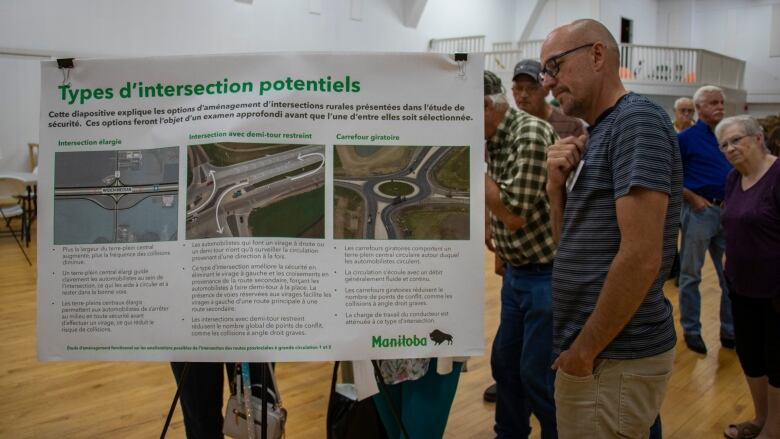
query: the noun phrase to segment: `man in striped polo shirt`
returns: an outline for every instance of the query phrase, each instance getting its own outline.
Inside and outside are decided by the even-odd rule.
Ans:
[[[559,241],[553,274],[553,315],[556,380],[555,385],[558,431],[560,438],[645,438],[659,411],[671,372],[676,339],[670,302],[663,295],[662,287],[673,261],[681,202],[682,170],[676,136],[665,110],[645,97],[626,91],[619,77],[619,50],[615,39],[602,24],[594,20],[579,20],[551,31],[541,49],[545,86],[549,86],[566,114],[584,119],[589,125],[589,139],[568,137],[549,147],[547,192],[549,196],[554,234]]]
[[[491,368],[497,387],[495,429],[498,438],[528,437],[530,433],[530,414],[534,413],[540,422],[543,439],[556,438],[555,406],[553,401],[552,340],[551,279],[555,245],[553,241],[546,189],[546,148],[558,139],[551,126],[546,122],[509,106],[500,79],[488,70],[484,76],[484,110],[486,147],[488,155],[488,172],[485,178],[486,204],[490,213],[486,231],[486,244],[506,262],[501,293],[501,307],[500,324],[492,347]]]

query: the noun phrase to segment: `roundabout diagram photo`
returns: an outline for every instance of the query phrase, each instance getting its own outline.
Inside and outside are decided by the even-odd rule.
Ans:
[[[334,239],[392,239],[469,240],[469,148],[465,146],[377,146],[335,145],[334,150]]]

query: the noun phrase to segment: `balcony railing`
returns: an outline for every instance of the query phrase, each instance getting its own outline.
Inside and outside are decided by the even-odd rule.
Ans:
[[[706,84],[735,89],[743,89],[745,62],[741,60],[706,50],[685,48],[626,44],[620,44],[620,76],[624,81],[644,84],[700,86]],[[516,63],[525,58],[538,59],[542,43],[541,39],[514,43],[493,43],[493,51],[485,52],[485,69],[497,71],[511,71]],[[434,41],[446,41],[448,45],[460,48],[457,37],[444,40],[431,40],[431,51],[441,52],[468,51],[460,49],[452,51],[442,50],[434,50]],[[484,38],[481,41],[484,46]]]
[[[429,43],[429,51],[440,53],[452,53],[463,52],[468,53],[483,52],[485,47],[485,35],[476,35],[478,36],[473,36],[438,39],[431,39]]]

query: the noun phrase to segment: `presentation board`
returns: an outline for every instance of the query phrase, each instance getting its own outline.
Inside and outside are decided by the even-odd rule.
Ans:
[[[484,153],[482,88],[483,57],[471,54],[465,62],[444,54],[275,54],[76,60],[70,68],[61,68],[56,61],[42,63],[40,158],[38,193],[38,349],[41,360],[302,361],[460,356],[483,354]]]

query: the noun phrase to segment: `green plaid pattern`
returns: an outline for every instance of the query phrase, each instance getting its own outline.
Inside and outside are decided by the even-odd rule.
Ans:
[[[505,261],[515,266],[520,266],[531,263],[541,264],[553,262],[556,247],[552,237],[552,229],[549,203],[546,193],[546,155],[548,146],[556,142],[558,138],[551,126],[545,121],[513,108],[510,108],[495,134],[486,144],[488,155],[488,174],[500,188],[502,201],[512,213],[525,217],[528,223],[513,234],[509,230],[490,213],[491,227],[497,254]]]

